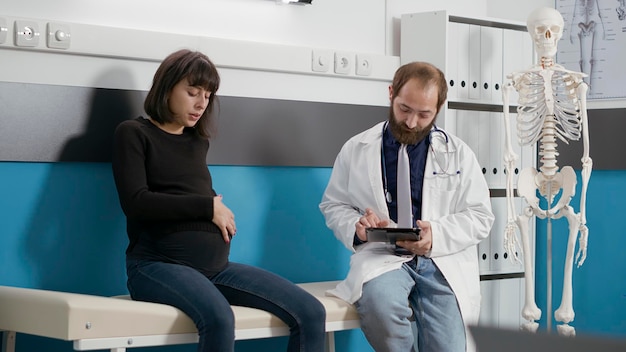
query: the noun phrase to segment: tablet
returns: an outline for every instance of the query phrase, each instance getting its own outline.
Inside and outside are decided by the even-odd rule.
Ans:
[[[418,241],[420,238],[420,228],[366,228],[367,241],[372,242],[384,242],[392,244],[395,244],[396,241],[405,240]]]

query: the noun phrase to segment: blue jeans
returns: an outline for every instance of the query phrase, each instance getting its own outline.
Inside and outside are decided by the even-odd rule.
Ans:
[[[229,263],[225,269],[212,277],[208,278],[195,269],[184,265],[153,261],[139,260],[127,260],[128,287],[131,297],[135,300],[166,304],[176,307],[185,313],[195,322],[199,335],[198,352],[218,351],[223,352],[234,351],[234,317],[230,305],[235,305],[256,308],[270,312],[282,320],[289,326],[290,331],[287,352],[303,351],[320,352],[324,350],[325,338],[325,310],[322,304],[310,294],[284,278],[259,268],[237,263]]]
[[[430,258],[419,257],[404,264],[400,269],[385,273],[365,283],[362,296],[355,304],[360,317],[362,330],[371,346],[378,352],[401,352],[414,351],[414,338],[410,320],[414,319],[417,327],[418,335],[417,343],[420,352],[464,352],[466,348],[466,339],[464,325],[455,295],[439,270]]]

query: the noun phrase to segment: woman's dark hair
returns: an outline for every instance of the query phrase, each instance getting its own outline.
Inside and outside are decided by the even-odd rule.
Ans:
[[[164,59],[155,73],[152,86],[148,93],[144,102],[144,109],[150,118],[161,124],[173,122],[174,118],[169,108],[168,98],[174,86],[184,79],[188,80],[189,85],[199,87],[211,92],[207,108],[195,126],[197,133],[205,138],[209,138],[211,133],[213,111],[216,100],[216,94],[220,84],[220,78],[215,66],[205,54],[184,49],[172,53]]]
[[[417,78],[425,86],[432,84],[436,84],[438,91],[437,114],[447,98],[447,94],[448,88],[446,79],[442,71],[430,63],[422,62],[411,62],[400,67],[396,72],[393,79],[392,86],[393,95],[392,100],[397,96],[403,86],[412,78]]]

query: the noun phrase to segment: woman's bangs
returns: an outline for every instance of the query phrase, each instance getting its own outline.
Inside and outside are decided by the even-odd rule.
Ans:
[[[211,92],[216,92],[219,85],[219,76],[218,76],[214,66],[204,60],[195,60],[192,64],[189,71],[188,80],[191,86],[201,87]]]

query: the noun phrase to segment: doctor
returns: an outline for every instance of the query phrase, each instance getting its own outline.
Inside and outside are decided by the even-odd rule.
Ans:
[[[390,112],[388,121],[382,122],[348,140],[337,156],[329,182],[319,206],[328,226],[339,240],[353,253],[347,278],[329,293],[355,304],[360,317],[362,329],[368,341],[377,352],[399,352],[414,351],[414,339],[410,320],[415,320],[418,331],[417,343],[420,352],[437,352],[474,351],[466,326],[477,323],[480,309],[480,294],[477,249],[476,245],[488,236],[494,220],[490,205],[489,190],[473,152],[463,141],[435,126],[436,116],[446,100],[447,86],[444,74],[430,63],[414,62],[402,66],[397,70],[389,88]],[[410,168],[410,196],[413,220],[409,223],[421,229],[421,239],[417,241],[399,241],[394,245],[367,241],[366,227],[397,227],[398,213],[398,150],[406,144]]]

